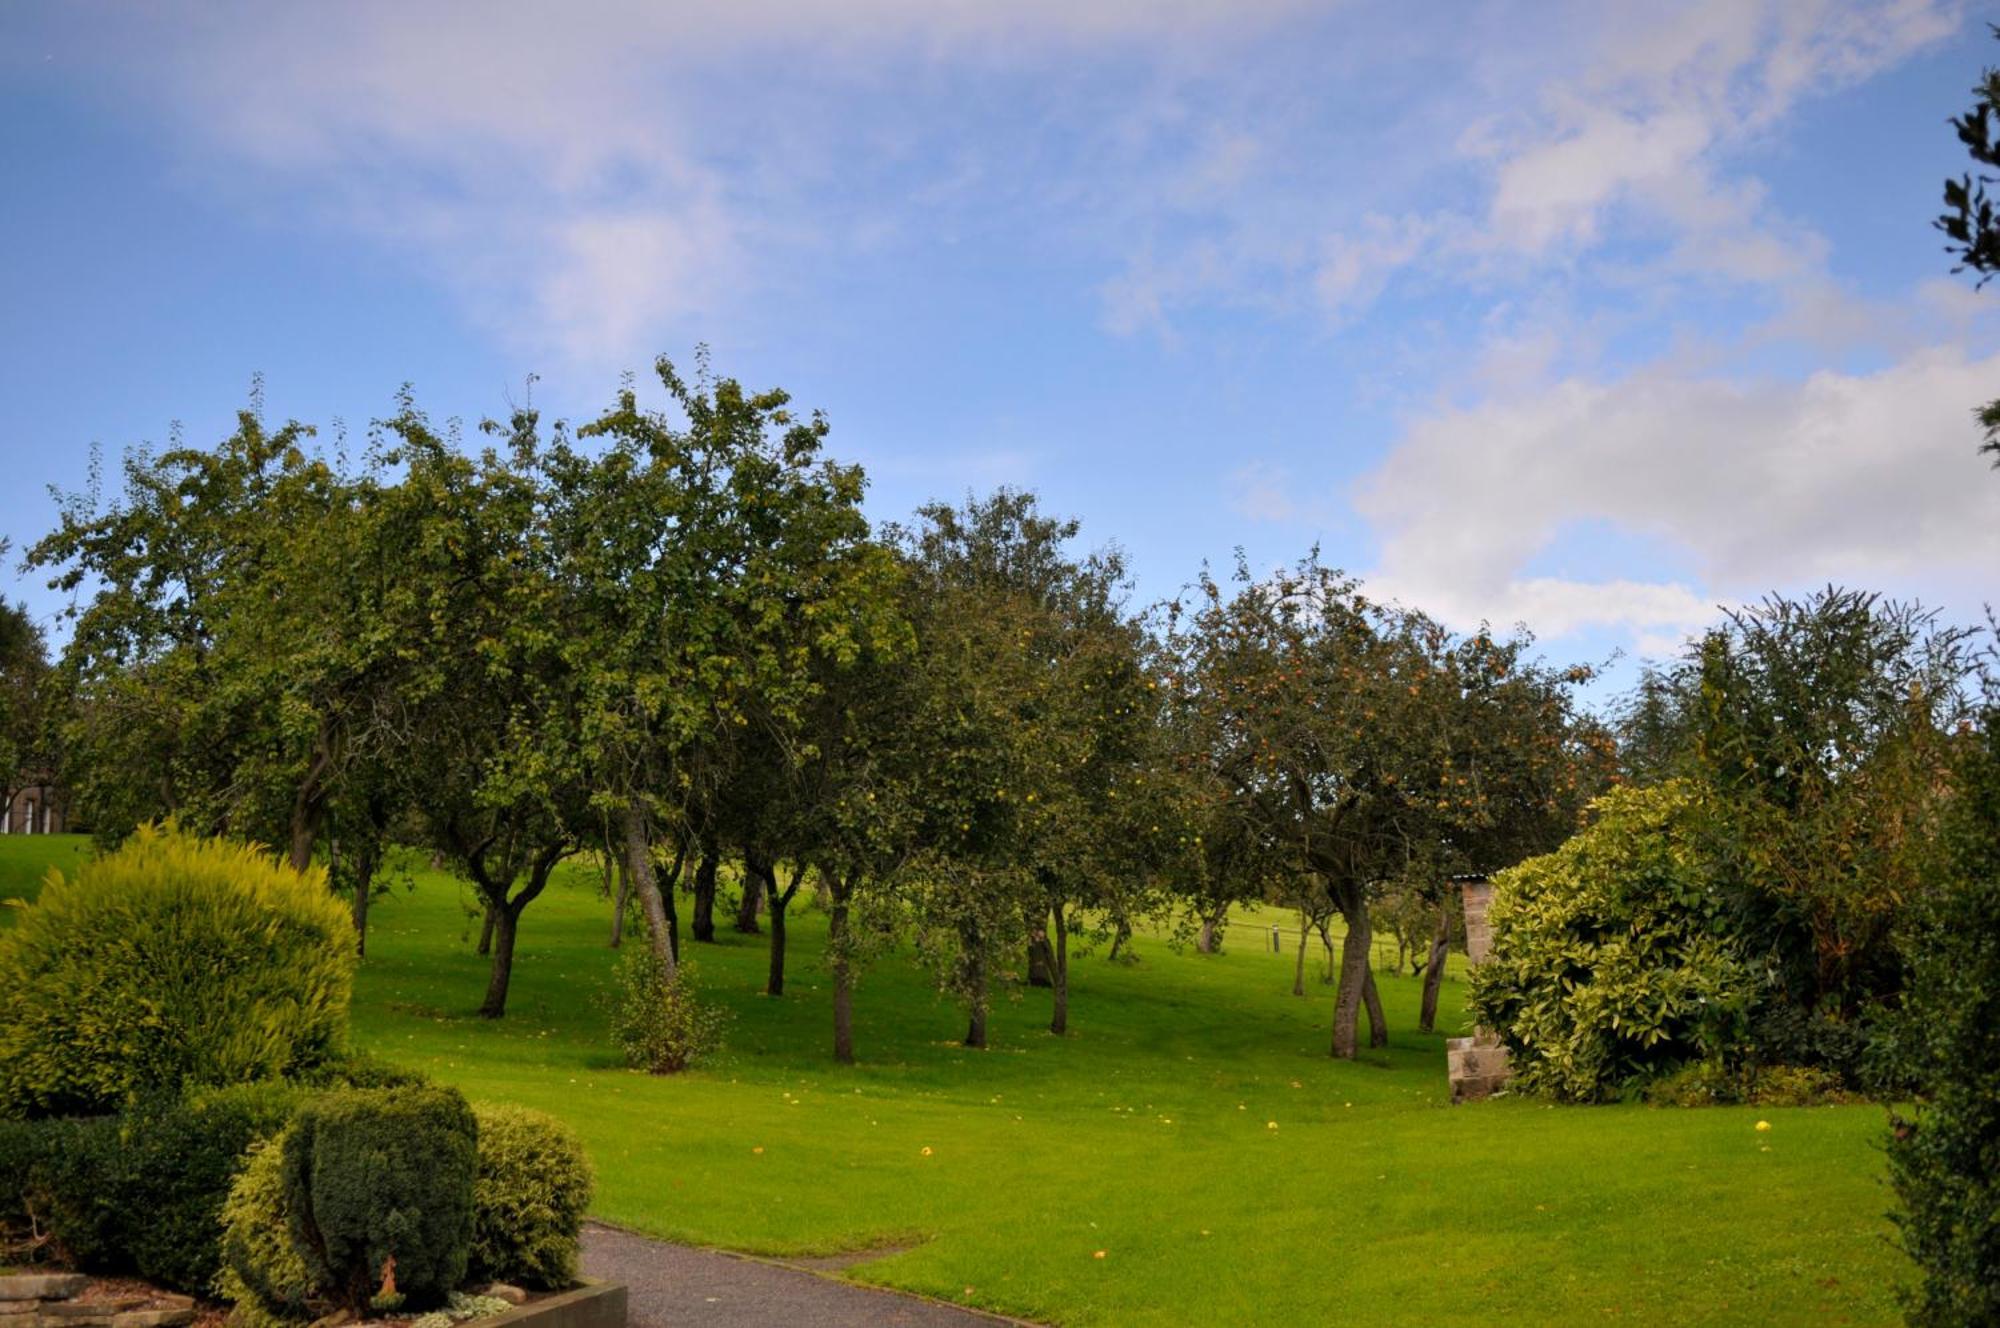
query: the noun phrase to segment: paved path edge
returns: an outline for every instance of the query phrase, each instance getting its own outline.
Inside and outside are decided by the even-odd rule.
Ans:
[[[636,1239],[782,1269],[815,1277],[849,1289],[894,1296],[975,1317],[1010,1328],[1056,1328],[1048,1323],[1018,1318],[905,1289],[862,1282],[844,1277],[839,1271],[817,1268],[788,1260],[782,1256],[763,1255],[716,1246],[668,1240],[638,1229],[590,1215],[585,1223]],[[870,1261],[862,1258],[854,1266]]]

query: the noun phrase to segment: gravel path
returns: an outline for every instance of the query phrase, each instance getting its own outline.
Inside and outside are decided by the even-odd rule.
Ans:
[[[582,1243],[582,1270],[588,1277],[621,1282],[629,1288],[629,1328],[679,1328],[686,1324],[709,1328],[757,1328],[773,1324],[801,1328],[988,1328],[1022,1322],[841,1281],[830,1272],[857,1260],[805,1260],[795,1264],[661,1242],[593,1223],[585,1227]]]

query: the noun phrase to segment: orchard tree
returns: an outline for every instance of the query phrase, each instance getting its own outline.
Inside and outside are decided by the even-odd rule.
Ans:
[[[396,440],[387,457],[406,472],[399,498],[406,533],[405,564],[422,590],[422,630],[400,643],[421,655],[423,684],[407,696],[413,741],[397,769],[431,848],[472,882],[483,907],[492,967],[480,1014],[493,1019],[505,1015],[521,918],[564,858],[579,848],[592,825],[586,767],[579,737],[582,681],[567,652],[575,606],[561,593],[545,528],[533,418],[521,415],[503,429],[507,444],[469,457],[438,436],[420,413],[407,408],[384,428]]]
[[[1122,603],[1127,586],[1122,558],[1115,549],[1072,553],[1079,523],[1043,514],[1033,494],[1004,489],[956,508],[936,503],[920,509],[916,526],[899,534],[915,583],[930,604],[928,649],[988,652],[937,665],[948,673],[981,668],[977,695],[994,702],[979,718],[993,729],[979,735],[979,746],[1010,774],[994,796],[1008,814],[992,821],[999,835],[980,850],[991,872],[979,879],[1020,887],[1031,983],[1053,988],[1051,1032],[1067,1032],[1069,1009],[1069,947],[1073,935],[1104,925],[1116,906],[1140,908],[1132,887],[1148,878],[1141,845],[1166,831],[1143,814],[1158,687],[1143,669],[1143,634]],[[1008,636],[981,648],[971,642],[1000,630]]]
[[[678,416],[644,410],[629,385],[611,409],[580,431],[603,448],[588,456],[559,437],[544,458],[551,538],[572,628],[562,649],[581,680],[579,729],[600,805],[618,821],[621,847],[663,973],[675,972],[670,890],[655,871],[655,846],[667,839],[684,862],[699,826],[694,810],[719,783],[736,730],[761,722],[782,735],[794,729],[814,689],[814,658],[850,659],[860,650],[852,605],[874,596],[879,559],[868,554],[861,471],[822,458],[827,421],[795,417],[783,392],[748,393],[734,380],[712,378],[704,352],[691,385],[663,358],[655,368]]]
[[[1371,970],[1371,897],[1420,862],[1438,868],[1511,855],[1559,833],[1566,799],[1584,782],[1567,690],[1588,677],[1581,671],[1556,673],[1524,663],[1526,642],[1500,643],[1484,632],[1461,640],[1419,613],[1369,601],[1356,582],[1309,556],[1294,567],[1261,579],[1240,565],[1232,594],[1206,575],[1168,627],[1182,703],[1201,713],[1200,726],[1214,735],[1214,777],[1288,870],[1318,875],[1345,924],[1332,1045],[1336,1057],[1357,1054],[1359,1012],[1368,1010],[1371,1046],[1385,1045],[1387,1032]]]
[[[115,838],[143,820],[173,815],[192,825],[279,845],[296,869],[308,865],[351,764],[377,759],[393,739],[385,730],[405,668],[401,546],[384,535],[379,477],[371,460],[358,474],[308,449],[312,431],[296,422],[268,431],[255,407],[239,414],[237,432],[210,451],[177,444],[157,456],[139,451],[126,458],[122,497],[101,507],[98,483],[64,501],[59,528],[29,551],[29,564],[51,570],[55,588],[91,594],[69,610],[75,628],[61,665],[66,775],[101,834]]]

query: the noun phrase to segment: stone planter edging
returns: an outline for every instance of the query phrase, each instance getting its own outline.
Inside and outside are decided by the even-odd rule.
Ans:
[[[628,1308],[628,1290],[623,1283],[595,1282],[585,1279],[584,1284],[574,1289],[525,1304],[500,1315],[480,1320],[467,1328],[626,1328]]]

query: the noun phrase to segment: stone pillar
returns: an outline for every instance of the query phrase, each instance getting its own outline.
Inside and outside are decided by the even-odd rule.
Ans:
[[[1449,1081],[1453,1103],[1482,1099],[1503,1088],[1510,1072],[1507,1049],[1490,1030],[1479,1028],[1469,1037],[1446,1040]],[[1483,962],[1491,950],[1491,929],[1486,917],[1493,887],[1485,877],[1467,877],[1459,880],[1464,917],[1469,966]]]

